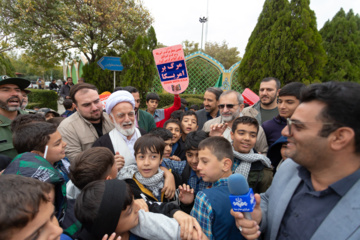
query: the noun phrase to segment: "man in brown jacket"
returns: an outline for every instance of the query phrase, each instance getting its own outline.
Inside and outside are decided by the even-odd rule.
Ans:
[[[67,145],[65,151],[66,155],[71,162],[75,158],[77,154],[87,149],[91,148],[96,139],[111,131],[114,127],[109,117],[106,113],[103,113],[103,108],[99,96],[97,88],[93,84],[84,83],[82,84],[78,84],[73,86],[70,91],[70,96],[73,102],[75,103],[77,111],[69,117],[62,121],[58,129]]]

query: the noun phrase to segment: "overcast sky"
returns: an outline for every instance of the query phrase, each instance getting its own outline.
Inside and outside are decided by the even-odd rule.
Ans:
[[[168,46],[179,44],[185,40],[201,43],[201,37],[202,25],[199,21],[200,17],[207,16],[207,4],[208,6],[208,20],[207,41],[220,43],[225,40],[230,47],[237,47],[240,52],[240,56],[243,56],[248,40],[257,22],[258,17],[262,10],[264,0],[250,0],[246,1],[242,0],[186,0],[179,1],[164,0],[143,0],[143,4],[147,7],[154,19],[154,26],[157,36],[158,41]],[[312,0],[309,7],[314,11],[316,16],[318,29],[321,29],[325,22],[333,17],[342,7],[346,13],[352,8],[355,14],[360,12],[360,0]],[[206,27],[204,24],[204,46],[205,44]]]

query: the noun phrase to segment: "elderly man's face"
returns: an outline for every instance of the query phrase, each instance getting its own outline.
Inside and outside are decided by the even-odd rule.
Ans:
[[[0,108],[11,112],[20,110],[21,105],[22,101],[22,97],[20,88],[17,85],[13,84],[3,84],[5,85],[0,85]]]
[[[121,102],[114,107],[111,112],[111,120],[114,124],[116,128],[119,132],[125,136],[132,136],[135,130],[135,112],[133,106],[128,102]]]
[[[220,115],[221,115],[224,122],[232,122],[235,118],[239,117],[240,113],[243,109],[244,108],[244,104],[239,104],[236,94],[232,93],[229,93],[231,94],[224,95],[220,97],[219,102]]]

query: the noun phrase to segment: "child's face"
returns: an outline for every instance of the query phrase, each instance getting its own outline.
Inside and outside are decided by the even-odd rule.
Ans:
[[[157,109],[158,105],[158,100],[152,99],[150,99],[150,100],[146,102],[147,108],[148,111],[153,112]]]
[[[255,145],[257,138],[257,128],[253,125],[239,123],[241,124],[238,124],[236,129],[234,133],[231,133],[231,137],[233,141],[233,146],[235,150],[236,151],[240,153],[249,153],[250,151]]]
[[[39,210],[34,219],[28,222],[26,226],[21,229],[17,229],[11,237],[10,240],[26,239],[49,240],[54,240],[59,238],[63,231],[58,222],[54,214],[54,205],[50,202],[44,202],[42,201],[39,207]]]
[[[117,235],[120,235],[127,232],[131,229],[138,225],[139,221],[138,210],[139,212],[139,208],[133,201],[131,205],[127,206],[127,208],[121,212],[121,214],[115,231]]]
[[[283,143],[281,149],[281,155],[283,160],[287,159],[287,157],[285,153],[285,152],[287,148],[287,143]]]
[[[190,116],[184,116],[181,122],[181,124],[182,132],[186,135],[191,132],[196,131],[198,127],[197,122],[196,116],[192,115],[188,115]]]
[[[172,139],[168,139],[167,141],[163,141],[165,142],[165,146],[163,156],[163,158],[169,158],[171,154],[172,150]]]
[[[47,144],[48,148],[46,159],[48,161],[52,164],[53,164],[58,161],[65,157],[65,150],[66,144],[62,139],[62,137],[58,130],[52,134],[51,133],[50,138]]]
[[[109,175],[110,179],[116,179],[118,172],[117,166],[115,161],[113,165],[111,168]]]
[[[187,150],[186,153],[186,158],[189,165],[196,173],[198,171],[197,167],[199,162],[198,152],[200,151],[197,150]]]
[[[152,177],[154,175],[158,172],[159,165],[161,164],[161,160],[160,153],[153,152],[148,149],[147,149],[145,153],[138,152],[136,155],[136,161],[138,169],[138,170],[143,177],[148,178]]]
[[[205,182],[215,182],[220,179],[223,175],[222,166],[223,168],[223,160],[219,161],[215,155],[214,155],[210,149],[206,148],[198,151],[199,161],[197,168],[199,174]]]
[[[45,114],[45,119],[48,120],[55,117],[55,114],[51,112]]]
[[[178,124],[174,123],[168,123],[165,128],[169,130],[173,135],[172,139],[172,143],[174,144],[179,140],[181,135],[180,130],[180,128]]]

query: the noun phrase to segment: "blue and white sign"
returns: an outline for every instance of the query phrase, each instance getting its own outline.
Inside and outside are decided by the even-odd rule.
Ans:
[[[101,58],[97,63],[103,70],[119,71],[122,71],[124,67],[123,66],[121,62],[121,58],[119,57],[113,57],[105,56]]]

